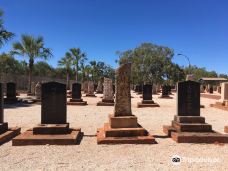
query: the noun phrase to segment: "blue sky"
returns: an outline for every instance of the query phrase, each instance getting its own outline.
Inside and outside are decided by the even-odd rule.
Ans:
[[[43,35],[46,46],[53,50],[54,57],[47,62],[56,67],[58,59],[63,56],[68,49],[74,47],[79,47],[87,53],[89,60],[94,60],[103,61],[115,67],[117,66],[114,61],[118,58],[115,53],[118,50],[122,51],[133,48],[144,42],[151,42],[160,45],[167,46],[174,49],[175,53],[182,53],[189,56],[192,64],[201,67],[205,67],[209,70],[215,70],[220,73],[224,73],[228,74],[228,65],[227,61],[228,57],[228,1],[224,0],[36,0],[0,0],[0,6],[4,11],[5,27],[10,31],[16,33],[16,37],[1,49],[0,52],[8,52],[11,48],[11,43],[20,39],[20,35],[24,33],[35,35]],[[180,56],[174,56],[174,61],[179,64],[185,66],[188,64],[186,59]]]

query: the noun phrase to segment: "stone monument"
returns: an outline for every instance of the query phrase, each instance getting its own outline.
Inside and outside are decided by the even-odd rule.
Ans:
[[[116,75],[115,84],[116,88],[115,97],[114,114],[110,115],[109,116],[109,123],[105,123],[103,128],[98,129],[97,138],[97,143],[100,144],[124,144],[122,143],[129,144],[149,144],[156,143],[154,137],[149,134],[144,128],[139,125],[137,121],[137,117],[132,114],[131,105],[130,85],[131,71],[131,64],[125,64],[121,66],[116,70]]]
[[[221,83],[221,99],[214,104],[209,105],[212,107],[213,107],[227,111],[228,111],[228,82],[224,82],[226,83]]]
[[[41,87],[41,124],[38,125],[13,139],[13,146],[34,145],[44,145],[48,144],[53,145],[73,145],[77,144],[79,139],[81,135],[81,129],[73,129],[69,128],[69,123],[67,123],[66,97],[66,85],[61,83],[55,82],[50,82],[46,83],[43,83]]]
[[[213,143],[217,142],[222,143],[228,143],[228,136],[218,133],[212,130],[212,125],[205,123],[205,118],[201,116],[200,115],[200,83],[192,81],[185,81],[183,82],[179,82],[177,88],[177,115],[174,116],[174,119],[171,126],[163,126],[163,131],[175,141],[179,143]]]
[[[79,83],[73,83],[72,86],[72,91],[71,98],[69,102],[66,103],[69,105],[87,105],[87,102],[86,101],[82,101],[84,100],[80,97],[82,96],[81,93],[81,84]]]
[[[12,104],[18,102],[18,100],[16,96],[16,84],[12,82],[8,82],[6,85],[7,92],[6,93],[6,98],[4,100],[5,103],[8,104]]]
[[[159,107],[159,105],[152,100],[152,93],[153,85],[149,84],[145,84],[144,86],[143,84],[143,99],[141,103],[140,101],[137,105],[138,108],[147,107]]]
[[[86,95],[86,96],[91,97],[96,97],[96,95],[94,93],[94,85],[93,81],[88,81],[88,91]]]
[[[42,83],[38,82],[35,87],[35,101],[41,102],[41,84]]]
[[[102,94],[103,90],[102,81],[99,81],[98,84],[96,91],[97,94]]]
[[[88,92],[88,81],[84,81],[86,82],[83,82],[83,90],[86,95]]]
[[[102,101],[98,102],[97,105],[98,106],[114,106],[113,88],[112,80],[108,78],[104,78],[103,89],[103,96]]]
[[[20,134],[21,128],[17,127],[12,128],[8,128],[8,123],[6,122],[4,122],[4,100],[3,95],[4,97],[3,92],[3,85],[4,84],[0,83],[0,145],[4,144],[5,142],[9,141],[16,136]]]
[[[165,85],[163,85],[162,88],[162,93],[160,97],[158,98],[161,98],[172,99],[172,97],[170,97],[171,90],[171,86]]]

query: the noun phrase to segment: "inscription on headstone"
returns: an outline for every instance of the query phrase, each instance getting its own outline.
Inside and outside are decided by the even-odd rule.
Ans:
[[[184,82],[180,82],[178,83],[177,94],[177,115],[182,116],[200,116],[200,83],[192,81],[186,81]]]
[[[72,86],[72,99],[81,99],[81,84],[79,83],[73,83]]]
[[[41,90],[42,90],[41,96],[42,94],[41,107],[41,123],[44,124],[65,124],[66,122],[66,86],[67,85],[56,82],[50,82],[46,83],[44,83],[43,82]]]
[[[130,116],[132,115],[131,106],[131,102],[130,87],[131,69],[131,65],[130,63],[120,66],[116,71],[115,78],[115,84],[116,90],[115,95],[116,99],[114,109],[114,116]]]
[[[145,85],[143,85],[143,100],[152,100],[152,87],[154,86],[147,84]]]

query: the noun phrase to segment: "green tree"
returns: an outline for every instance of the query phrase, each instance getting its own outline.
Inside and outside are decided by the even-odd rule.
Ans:
[[[28,58],[29,60],[29,80],[28,93],[31,93],[31,80],[34,63],[35,59],[38,58],[47,59],[47,58],[52,56],[52,53],[50,48],[46,48],[44,45],[44,41],[43,37],[40,36],[36,38],[30,35],[22,35],[21,38],[21,42],[17,42],[13,44],[13,47],[12,54],[20,55]]]
[[[85,64],[83,63],[87,60],[86,55],[84,52],[82,52],[80,48],[72,48],[71,47],[70,52],[72,58],[73,64],[75,68],[75,81],[78,82],[78,73],[80,69],[79,64],[82,64],[80,65]]]
[[[63,57],[58,61],[58,65],[65,68],[66,72],[67,83],[67,87],[69,90],[69,76],[72,64],[72,57],[70,53],[68,52],[67,52],[64,57]]]
[[[35,64],[34,65],[33,75],[40,76],[47,76],[45,77],[49,76],[53,76],[52,75],[54,68],[47,63],[48,62],[42,61],[40,61]]]
[[[1,48],[4,44],[5,43],[11,39],[14,35],[13,33],[8,31],[5,29],[3,23],[4,25],[3,17],[2,19],[3,15],[3,12],[0,8],[0,46]]]

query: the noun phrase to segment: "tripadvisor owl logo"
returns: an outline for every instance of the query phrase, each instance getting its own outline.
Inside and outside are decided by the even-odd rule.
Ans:
[[[180,165],[181,161],[181,160],[180,156],[176,155],[173,155],[171,159],[171,163],[174,165]]]

